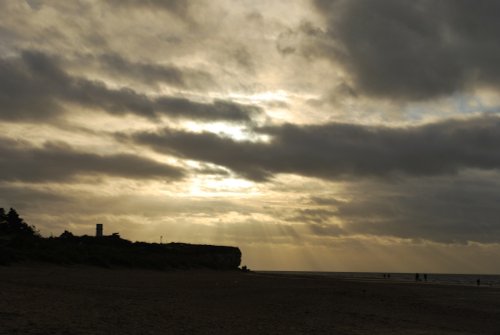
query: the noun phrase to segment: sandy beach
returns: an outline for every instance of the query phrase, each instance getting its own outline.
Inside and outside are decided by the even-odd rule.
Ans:
[[[103,269],[87,267],[63,267],[43,265],[18,265],[0,268],[0,334],[500,334],[500,288],[442,285],[418,283],[360,282],[322,277],[210,271],[187,271],[165,272],[123,269]]]

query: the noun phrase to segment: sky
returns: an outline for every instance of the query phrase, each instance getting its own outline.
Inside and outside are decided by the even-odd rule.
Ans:
[[[105,233],[119,232],[122,237],[134,241],[200,243],[238,246],[243,254],[242,265],[261,270],[500,273],[500,99],[498,92],[500,85],[500,3],[492,1],[444,0],[304,0],[282,1],[244,0],[106,0],[21,0],[0,2],[0,206],[16,208],[28,223],[35,225],[43,236],[59,236],[65,229],[77,234],[94,234],[96,223],[103,223]]]

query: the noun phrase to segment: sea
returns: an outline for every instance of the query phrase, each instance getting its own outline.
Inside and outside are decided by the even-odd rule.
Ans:
[[[341,279],[351,280],[370,281],[416,282],[453,285],[474,286],[489,287],[500,287],[500,275],[490,274],[454,274],[432,273],[426,273],[426,280],[423,273],[419,273],[417,278],[416,273],[385,273],[363,272],[317,272],[295,271],[256,271],[265,274],[278,274],[304,276],[323,276]]]

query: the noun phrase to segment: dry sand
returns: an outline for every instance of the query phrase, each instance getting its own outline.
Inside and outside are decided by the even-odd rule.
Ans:
[[[408,283],[359,282],[317,277],[271,275],[267,274],[205,271],[187,272],[161,272],[141,270],[43,266],[37,265],[0,267],[0,334],[394,334],[500,334],[500,289]]]

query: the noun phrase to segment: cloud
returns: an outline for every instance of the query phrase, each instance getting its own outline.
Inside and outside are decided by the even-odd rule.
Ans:
[[[181,15],[185,15],[188,13],[190,2],[182,0],[166,0],[168,1],[160,0],[110,0],[109,4],[114,7],[119,6],[125,6],[131,8],[137,8],[135,9],[144,8],[154,10],[160,9],[169,11],[175,14]]]
[[[103,175],[111,177],[117,177],[137,179],[180,180],[184,174],[183,170],[179,168],[135,155],[127,154],[101,155],[94,153],[79,152],[66,145],[59,143],[47,143],[41,147],[31,147],[23,143],[5,138],[0,138],[0,181],[18,181],[39,183],[57,181],[70,181],[79,176],[92,175]]]
[[[490,171],[468,170],[453,176],[439,176],[424,178],[406,178],[393,183],[388,183],[377,181],[364,181],[349,184],[347,193],[352,200],[334,204],[334,209],[326,203],[318,209],[330,214],[317,223],[327,226],[332,218],[341,221],[345,236],[358,234],[376,236],[394,237],[421,241],[425,240],[448,244],[473,242],[486,243],[500,243],[500,227],[498,220],[500,213],[498,206],[500,199],[499,171]],[[335,232],[329,233],[325,232],[325,236],[329,235],[336,236]]]
[[[26,187],[26,185],[21,186],[17,185],[0,184],[0,207],[4,207],[27,208],[31,207],[39,209],[39,207],[43,207],[49,205],[54,205],[59,206],[67,200],[65,196],[57,192],[52,192],[48,190]]]
[[[0,59],[0,118],[9,120],[50,118],[62,110],[53,97],[54,92],[61,88],[57,83],[57,79],[51,78],[54,74],[47,73],[45,78],[41,78],[27,68],[26,64],[22,64],[18,60],[6,59]],[[55,82],[51,85],[46,85],[47,81]]]
[[[113,53],[108,53],[95,57],[101,70],[108,72],[112,75],[119,78],[127,78],[144,83],[149,85],[164,84],[179,88],[198,89],[214,88],[217,85],[211,75],[205,71],[179,67],[172,64],[159,64],[144,62],[138,62],[127,59],[120,55]]]
[[[333,180],[349,177],[388,177],[400,175],[425,176],[455,174],[462,169],[472,168],[485,169],[500,169],[500,155],[498,151],[500,144],[500,117],[484,116],[465,120],[449,120],[420,126],[395,128],[337,123],[301,126],[289,124],[257,129],[260,133],[271,136],[269,143],[261,142],[237,141],[210,133],[194,133],[167,129],[157,133],[138,133],[131,137],[138,143],[149,146],[156,151],[175,155],[183,158],[213,163],[228,168],[249,179],[257,181],[264,181],[279,173],[288,173]]]
[[[148,118],[155,118],[159,116],[165,116],[175,118],[184,118],[207,121],[220,120],[235,122],[250,122],[253,116],[260,114],[262,110],[258,107],[250,105],[245,105],[223,100],[216,100],[210,103],[196,102],[183,97],[161,95],[157,97],[152,97],[129,88],[114,89],[110,88],[101,81],[72,76],[63,71],[58,65],[58,59],[36,51],[24,51],[20,58],[0,59],[0,66],[0,102],[2,106],[0,110],[0,118],[11,120],[34,120],[53,117],[63,112],[61,102],[75,103],[86,107],[100,109],[112,114],[122,115],[127,113],[131,113]]]
[[[489,1],[448,0],[440,1],[408,1],[386,0],[377,1],[365,0],[313,0],[319,12],[326,19],[327,25],[322,37],[305,32],[305,36],[310,36],[311,44],[305,46],[313,53],[322,50],[322,55],[343,67],[356,89],[370,96],[393,99],[410,100],[420,100],[431,99],[452,94],[464,90],[471,90],[485,86],[496,88],[500,87],[500,69],[496,61],[500,56],[500,47],[497,41],[500,30],[500,3]],[[290,46],[284,50],[292,50]]]
[[[287,221],[305,222],[312,224],[318,224],[327,223],[329,219],[335,215],[335,211],[321,208],[308,208],[304,209],[297,209],[293,216],[287,218]]]
[[[333,197],[323,197],[313,196],[310,198],[310,202],[311,204],[320,205],[328,205],[333,206],[340,205],[344,203],[344,201]]]
[[[227,138],[220,137],[211,133],[193,133],[166,129],[159,133],[141,133],[132,135],[132,139],[140,144],[147,145],[159,152],[175,155],[188,159],[207,162],[226,167],[244,176],[248,179],[262,181],[266,179],[271,175],[267,168],[263,166],[262,161],[268,158],[270,163],[275,162],[272,156],[272,150],[268,150],[268,145],[250,142],[240,142]]]

